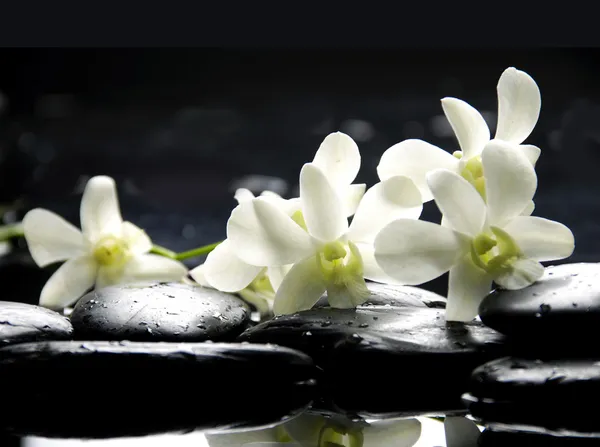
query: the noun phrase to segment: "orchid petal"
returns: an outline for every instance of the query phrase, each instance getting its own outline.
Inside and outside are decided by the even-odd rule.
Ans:
[[[533,200],[528,203],[528,204],[523,210],[520,214],[520,216],[531,216],[531,215],[535,209],[535,204]]]
[[[503,229],[514,239],[518,246],[526,256],[541,262],[559,260],[569,257],[573,253],[575,244],[573,232],[563,224],[550,220],[538,217],[526,216],[519,216],[511,220]]]
[[[364,442],[362,447],[411,447],[417,443],[421,435],[421,423],[417,418],[399,420],[379,421],[373,423],[363,429]]]
[[[28,212],[23,219],[23,232],[30,252],[33,259],[39,267],[44,267],[55,262],[62,261],[84,255],[87,249],[85,240],[81,232],[74,226],[55,213],[41,208],[37,208]]]
[[[481,196],[473,186],[466,180],[457,174],[447,170],[440,169],[430,172],[427,176],[428,184],[434,196],[435,201],[449,227],[459,232],[473,237],[480,233],[485,223],[487,210],[484,202]]]
[[[118,282],[123,284],[127,283],[144,282],[179,282],[187,273],[187,268],[181,262],[155,254],[144,254],[132,257],[125,265],[122,270],[122,275]]]
[[[479,155],[485,145],[490,139],[490,132],[485,120],[479,112],[473,107],[467,103],[459,99],[448,97],[441,100],[443,110],[452,127],[461,148],[464,158],[470,159],[471,157]]]
[[[335,241],[345,233],[348,229],[348,222],[344,204],[325,175],[323,171],[314,164],[308,163],[303,166],[300,175],[300,196],[303,213],[307,228],[310,235],[324,242]]]
[[[234,199],[239,203],[237,204],[249,201],[255,198],[254,194],[248,189],[246,188],[238,188],[235,193],[234,195]]]
[[[267,429],[245,431],[236,433],[207,433],[205,436],[209,447],[241,447],[250,446],[255,447],[261,445],[270,446],[274,447],[279,445],[278,440],[278,431],[276,427],[266,428]],[[280,444],[284,446],[294,447],[294,445],[288,444]]]
[[[534,259],[528,258],[519,258],[511,264],[510,270],[498,276],[494,277],[494,281],[503,288],[510,290],[515,290],[522,289],[532,284],[542,277],[544,273],[544,266]]]
[[[523,152],[532,165],[533,166],[535,167],[541,153],[541,149],[536,146],[532,145],[519,145],[519,147]]]
[[[477,447],[481,431],[474,422],[467,418],[459,416],[447,416],[444,422],[444,426],[446,442],[447,447]]]
[[[395,176],[376,184],[367,191],[362,200],[351,223],[347,239],[357,242],[372,242],[380,229],[392,221],[401,218],[418,219],[422,211],[422,202],[419,190],[410,178],[402,176]]]
[[[227,238],[234,246],[238,257],[249,264],[259,266],[270,266],[290,264],[309,255],[313,250],[310,235],[297,224],[286,214],[266,199],[256,198],[251,201],[240,204],[233,210],[227,225]]]
[[[97,265],[93,258],[89,256],[83,256],[66,261],[60,268],[58,268],[46,283],[42,290],[39,305],[45,307],[55,310],[60,310],[74,303],[90,289],[94,284],[97,271]]]
[[[539,89],[533,78],[523,71],[510,67],[504,71],[500,78],[497,86],[498,102],[498,120],[495,138],[515,144],[520,144],[531,134],[538,120],[541,106],[541,97]]]
[[[344,199],[346,208],[346,216],[349,217],[354,215],[364,195],[366,190],[366,184],[351,184],[346,190]]]
[[[336,188],[350,185],[356,177],[360,169],[361,159],[360,153],[357,145],[351,137],[341,132],[336,132],[330,134],[324,139],[316,153],[312,163],[326,173],[332,184]]]
[[[292,264],[281,266],[273,266],[267,268],[267,275],[274,291],[277,291],[281,284],[285,276],[289,271],[292,268]]]
[[[145,231],[130,222],[122,222],[121,231],[123,241],[126,242],[131,253],[137,255],[146,253],[151,250],[153,245],[149,237]]]
[[[234,247],[230,241],[226,239],[212,251],[208,255],[204,264],[203,274],[206,281],[215,289],[225,292],[236,292],[241,290],[248,286],[256,277],[261,271],[263,267],[247,264],[236,256]],[[192,272],[189,273],[195,278]]]
[[[201,264],[188,272],[189,274],[196,283],[204,287],[213,288],[214,288],[206,279],[204,273],[204,264]],[[191,284],[194,285],[193,282],[190,281]]]
[[[90,242],[95,243],[104,235],[120,235],[122,221],[117,194],[115,181],[111,178],[107,176],[98,176],[91,178],[87,183],[82,198],[80,209],[80,215],[82,231],[84,235]]]
[[[385,226],[375,239],[375,259],[385,273],[406,285],[418,285],[438,277],[448,271],[468,248],[468,238],[448,228],[427,221],[404,219],[399,219]]]
[[[274,315],[290,314],[309,309],[316,303],[326,290],[326,286],[324,281],[315,256],[310,256],[294,265],[286,275],[277,291],[274,301],[273,308]]]
[[[421,192],[423,202],[428,202],[433,198],[426,181],[426,175],[429,171],[440,168],[447,169],[458,173],[459,160],[455,157],[440,148],[421,140],[413,139],[409,139],[396,144],[385,151],[382,156],[379,164],[377,170],[379,177],[383,182],[391,177],[400,175],[408,177],[414,182]]]
[[[450,271],[449,278],[447,306],[446,307],[446,321],[454,321],[467,322],[473,320],[478,314],[478,307],[482,300],[488,295],[491,290],[492,282],[492,277],[473,263],[468,254],[462,258]]]
[[[489,225],[501,226],[505,222],[518,215],[528,206],[534,195],[537,187],[537,178],[534,168],[521,150],[516,146],[497,140],[493,140],[485,146],[482,155],[482,162],[486,187],[486,199],[488,207]]]
[[[402,285],[403,283],[386,274],[381,268],[375,259],[374,248],[373,244],[359,243],[355,243],[360,252],[363,264],[363,274],[364,278],[377,282],[387,284]]]

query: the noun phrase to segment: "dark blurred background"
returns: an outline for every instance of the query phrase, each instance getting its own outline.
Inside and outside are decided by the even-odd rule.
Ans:
[[[15,220],[33,206],[44,206],[60,214],[78,226],[79,201],[83,185],[90,176],[107,173],[117,180],[123,216],[146,229],[155,242],[178,251],[223,239],[235,188],[245,185],[257,193],[266,188],[289,197],[297,194],[298,173],[303,163],[310,161],[325,135],[338,129],[354,137],[362,151],[362,169],[356,181],[374,185],[380,155],[390,146],[406,138],[420,138],[453,152],[459,148],[438,101],[446,95],[461,98],[482,112],[494,134],[497,108],[496,84],[503,70],[510,66],[526,71],[538,82],[543,98],[539,123],[527,143],[538,145],[543,151],[537,166],[539,182],[535,214],[567,224],[576,235],[576,250],[569,262],[600,260],[600,200],[600,50],[594,49],[334,50],[116,49],[0,49],[0,201],[11,210],[4,220]],[[18,277],[30,287],[9,287],[4,298],[36,302],[41,286],[52,269],[41,272],[16,251],[2,260],[0,280]],[[446,283],[443,278],[426,286],[443,294]],[[426,219],[438,218],[431,205],[423,214]]]

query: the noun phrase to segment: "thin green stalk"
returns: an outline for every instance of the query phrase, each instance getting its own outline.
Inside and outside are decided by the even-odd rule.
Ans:
[[[178,260],[180,261],[210,253],[212,251],[221,243],[221,241],[215,243],[204,246],[176,254],[174,259]]]
[[[13,238],[20,237],[24,236],[23,226],[21,222],[17,222],[19,223],[5,225],[0,227],[0,241],[5,241]]]
[[[177,253],[159,245],[154,244],[150,252],[151,253],[157,254],[167,258],[176,259]]]

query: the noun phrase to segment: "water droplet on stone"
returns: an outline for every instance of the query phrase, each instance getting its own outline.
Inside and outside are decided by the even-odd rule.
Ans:
[[[359,328],[367,328],[369,325],[367,323],[363,323],[359,325]]]

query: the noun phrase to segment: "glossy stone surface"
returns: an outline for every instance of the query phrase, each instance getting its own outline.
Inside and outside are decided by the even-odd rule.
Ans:
[[[243,301],[233,295],[206,288],[174,283],[137,286],[133,285],[114,286],[90,292],[78,301],[71,316],[76,339],[196,342],[205,340],[224,341],[232,340],[248,326],[250,318],[250,309]]]
[[[64,340],[72,338],[73,328],[68,319],[58,313],[45,308],[33,305],[21,303],[4,301],[0,301],[0,347],[11,344],[45,340]]]
[[[600,389],[600,359],[542,361],[510,357],[506,357],[492,361],[475,369],[472,375],[468,393],[463,397],[472,415],[483,421],[508,424],[518,424],[544,428],[556,431],[569,430],[580,432],[600,432],[596,415],[588,409],[595,407]]]
[[[398,286],[371,282],[367,282],[367,288],[371,291],[371,295],[366,303],[358,307],[389,306],[405,306],[420,307],[445,308],[446,304],[446,298],[431,291],[411,286]],[[327,298],[327,293],[325,293],[315,305],[314,308],[330,307]]]
[[[600,436],[590,436],[589,434],[570,432],[552,433],[539,429],[531,428],[531,431],[520,430],[507,426],[502,428],[489,428],[485,429],[479,439],[479,447],[531,446],[556,447],[590,447],[600,445]]]
[[[2,394],[4,405],[11,409],[0,418],[0,431],[49,437],[96,438],[143,435],[194,429],[228,429],[261,426],[281,421],[305,409],[313,397],[315,370],[311,359],[299,352],[276,346],[205,343],[79,342],[72,341],[19,344],[0,349],[0,375],[5,385]],[[260,407],[249,404],[251,390],[274,390],[260,394]],[[36,409],[38,417],[32,417],[32,409]]]
[[[461,394],[467,390],[469,377],[474,368],[492,359],[506,355],[508,348],[504,343],[502,335],[478,323],[446,325],[443,310],[408,307],[376,307],[353,309],[315,309],[281,317],[262,323],[244,332],[237,340],[255,343],[275,343],[308,353],[325,372],[321,382],[323,399],[318,406],[332,405],[339,410],[371,417],[389,417],[399,415],[411,415],[462,409]]]
[[[585,343],[587,336],[598,337],[600,333],[600,263],[577,263],[575,264],[565,264],[546,268],[545,274],[540,280],[528,287],[520,290],[495,290],[483,300],[479,308],[480,318],[485,324],[503,333],[523,340],[547,338],[577,340],[577,344]],[[594,341],[590,340],[590,345],[598,345]]]

